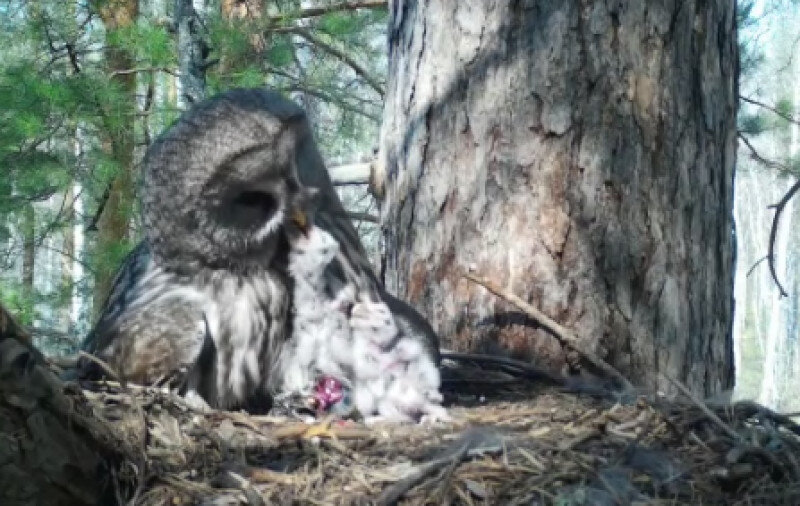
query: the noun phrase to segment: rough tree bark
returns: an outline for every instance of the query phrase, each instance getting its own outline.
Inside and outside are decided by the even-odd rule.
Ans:
[[[737,50],[733,0],[657,0],[646,2],[551,2],[546,0],[437,2],[391,1],[389,79],[379,161],[385,194],[383,217],[387,252],[383,273],[387,287],[426,313],[445,341],[461,349],[496,341],[520,354],[540,358],[553,366],[565,367],[572,362],[552,337],[526,323],[505,304],[459,275],[471,266],[576,331],[582,343],[617,367],[635,383],[671,391],[657,376],[662,372],[681,379],[697,392],[710,393],[732,386],[732,272],[734,248],[732,202],[737,84]]]
[[[134,58],[129,49],[124,47],[112,37],[108,37],[105,55],[111,82],[123,93],[123,102],[115,105],[106,118],[109,122],[108,137],[104,142],[113,158],[119,165],[119,172],[110,185],[108,196],[97,224],[98,235],[95,248],[100,252],[104,253],[114,248],[128,236],[134,198],[134,137],[132,123],[135,117],[136,74],[129,71],[135,67]],[[108,34],[132,26],[136,21],[138,14],[138,0],[107,0],[103,2],[96,0],[95,4]],[[116,262],[103,262],[97,268],[93,301],[93,311],[96,315],[107,295],[117,267]]]
[[[91,408],[79,394],[65,392],[65,387],[45,364],[42,355],[31,346],[29,337],[0,305],[0,505],[44,505],[113,504],[112,472],[116,462],[120,461],[125,443],[119,440],[101,423],[94,420]]]

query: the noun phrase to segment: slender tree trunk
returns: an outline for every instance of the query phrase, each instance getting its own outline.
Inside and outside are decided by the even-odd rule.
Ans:
[[[192,0],[175,0],[175,17],[178,34],[178,56],[180,73],[179,83],[181,91],[178,106],[185,109],[192,104],[202,101],[205,97],[206,57],[209,50],[204,39],[205,30],[202,20],[194,8]]]
[[[115,127],[108,129],[109,137],[105,144],[119,166],[119,172],[111,184],[106,202],[97,224],[98,234],[95,246],[100,256],[107,259],[97,266],[93,304],[95,316],[100,310],[109,290],[114,275],[118,266],[116,261],[108,261],[108,253],[118,251],[120,245],[128,236],[134,198],[134,135],[136,74],[128,71],[136,66],[131,50],[113,42],[114,37],[107,37],[106,60],[111,82],[121,90],[123,97],[123,103],[117,105],[110,113],[109,124]],[[132,26],[136,21],[138,14],[138,0],[110,0],[102,3],[99,12],[108,34]],[[111,255],[116,260],[120,255]]]
[[[23,245],[22,268],[22,301],[24,305],[24,314],[26,320],[33,317],[34,296],[35,290],[34,282],[36,249],[35,240],[35,210],[32,203],[28,203],[23,209],[22,223]],[[27,324],[33,323],[30,321],[23,322]]]
[[[584,346],[606,358],[637,384],[671,390],[657,375],[663,372],[687,382],[694,391],[710,393],[732,386],[732,271],[734,250],[732,204],[737,88],[737,49],[733,0],[614,2],[472,0],[455,2],[409,0],[391,3],[389,82],[381,141],[381,178],[386,196],[382,212],[387,251],[384,268],[386,285],[426,314],[446,342],[461,349],[499,342],[514,351],[564,368],[576,365],[554,340],[483,289],[460,277],[470,267],[522,297],[577,333]]]
[[[60,325],[66,332],[71,333],[75,324],[72,319],[72,295],[74,283],[73,270],[73,266],[74,260],[77,256],[75,245],[75,237],[73,224],[75,220],[75,195],[73,185],[70,184],[64,194],[64,201],[63,205],[64,213],[64,221],[68,224],[63,230],[63,253],[60,258],[61,268],[61,279],[60,283],[61,291],[65,296],[64,300],[59,309],[59,315]]]

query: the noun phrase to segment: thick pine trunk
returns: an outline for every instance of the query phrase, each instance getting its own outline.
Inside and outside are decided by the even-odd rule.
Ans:
[[[668,389],[657,376],[661,371],[686,381],[694,391],[710,393],[733,385],[731,328],[733,251],[732,182],[734,169],[737,55],[733,0],[611,2],[474,0],[461,2],[425,1],[391,2],[389,79],[380,157],[386,196],[383,209],[387,254],[384,267],[386,285],[426,314],[447,343],[463,349],[497,341],[518,353],[539,358],[556,367],[572,363],[552,337],[530,325],[484,289],[459,276],[469,266],[537,306],[553,318],[576,331],[582,342],[612,363],[637,384]]]

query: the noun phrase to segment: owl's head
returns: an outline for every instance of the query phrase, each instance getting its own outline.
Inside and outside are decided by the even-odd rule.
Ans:
[[[292,205],[300,189],[297,172],[297,146],[312,136],[304,112],[296,104],[266,90],[233,90],[200,104],[186,113],[148,149],[145,160],[142,196],[144,227],[155,257],[160,264],[185,269],[192,266],[233,269],[267,265],[272,261],[281,236],[281,228],[290,217]]]

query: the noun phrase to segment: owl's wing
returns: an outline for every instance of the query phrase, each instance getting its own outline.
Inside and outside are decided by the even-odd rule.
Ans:
[[[131,306],[136,302],[140,304],[145,301],[141,301],[141,282],[146,277],[148,270],[153,268],[152,259],[148,245],[143,241],[126,256],[113,281],[110,292],[104,303],[103,308],[98,320],[81,345],[83,351],[93,354],[107,346],[115,334],[115,330],[123,316],[131,310]]]
[[[193,368],[209,336],[203,312],[203,295],[180,283],[175,275],[167,273],[155,265],[147,245],[144,241],[127,256],[113,283],[111,291],[96,325],[83,343],[83,350],[103,360],[123,379],[144,384],[179,381]],[[79,365],[79,377],[95,377],[101,374],[95,363],[83,359]]]

